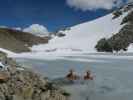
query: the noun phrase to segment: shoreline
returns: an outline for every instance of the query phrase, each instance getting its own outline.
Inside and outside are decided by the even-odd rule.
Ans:
[[[60,100],[68,100],[64,93],[68,93],[54,85],[50,85],[53,84],[48,79],[42,76],[37,73],[34,72],[34,71],[27,68],[25,68],[16,63],[16,61],[11,58],[8,58],[5,53],[2,53],[1,51],[0,56],[1,62],[3,63],[3,67],[0,71],[0,99],[3,100],[37,100],[46,100],[44,99],[51,100],[59,100],[60,97]],[[3,69],[6,67],[7,65],[7,69]]]

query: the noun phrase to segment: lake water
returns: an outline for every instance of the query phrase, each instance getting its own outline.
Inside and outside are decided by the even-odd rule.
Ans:
[[[133,54],[121,54],[117,55],[107,54],[83,54],[85,55],[71,56],[66,56],[59,59],[54,59],[50,60],[44,59],[46,60],[25,59],[17,59],[18,62],[25,65],[30,66],[32,66],[32,70],[33,69],[45,76],[49,77],[51,79],[57,79],[63,77],[67,74],[70,69],[74,69],[78,75],[83,76],[86,70],[91,70],[93,75],[95,76],[94,81],[91,81],[84,84],[81,84],[65,85],[61,87],[67,90],[67,91],[71,93],[71,100],[132,100],[133,96]]]

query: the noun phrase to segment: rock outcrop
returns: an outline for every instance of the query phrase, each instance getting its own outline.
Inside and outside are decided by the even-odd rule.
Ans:
[[[6,54],[0,52],[0,61],[8,68],[4,70],[0,70],[0,100],[67,100],[67,96],[65,91],[58,88],[51,82],[50,83],[48,79],[42,77],[34,72],[20,66],[12,59],[11,58],[7,58]]]
[[[117,18],[126,13],[128,13],[123,19],[121,23],[122,26],[123,24],[123,26],[119,31],[119,32],[114,34],[111,38],[108,39],[104,38],[98,41],[97,45],[96,46],[97,51],[102,52],[111,52],[115,51],[117,52],[123,50],[121,51],[126,51],[129,46],[129,45],[133,43],[133,2],[131,3],[130,3],[126,5],[123,7],[122,7],[113,13],[114,15],[113,19]]]

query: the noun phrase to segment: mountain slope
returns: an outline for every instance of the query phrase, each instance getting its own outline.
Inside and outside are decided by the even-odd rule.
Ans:
[[[48,39],[47,38],[43,38],[32,35],[32,34],[19,31],[5,28],[0,28],[0,48],[3,48],[17,53],[24,52],[29,52],[30,50],[29,46],[30,47],[33,45],[41,43],[47,43],[48,41]]]
[[[112,36],[113,34],[118,32],[123,26],[124,25],[120,25],[122,19],[128,14],[126,13],[122,15],[118,18],[114,19],[111,18],[113,18],[113,14],[112,13],[110,14],[105,16],[97,19],[93,21],[84,23],[82,24],[71,27],[69,30],[61,31],[59,32],[66,34],[66,36],[59,38],[60,37],[55,37],[49,41],[49,43],[45,45],[34,46],[32,49],[34,51],[54,51],[65,52],[70,51],[68,52],[75,51],[81,51],[94,52],[95,50],[94,48],[97,43],[97,41],[104,37],[106,37],[107,38]]]
[[[117,52],[122,50],[122,51],[124,50],[125,51],[127,50],[129,45],[133,43],[133,12],[132,7],[133,9],[133,3],[131,4],[126,6],[126,9],[122,10],[124,9],[118,9],[115,13],[114,11],[115,17],[113,18],[116,18],[120,16],[122,13],[123,15],[123,12],[128,10],[130,12],[127,14],[128,15],[124,17],[121,23],[123,25],[124,25],[119,31],[119,32],[111,37],[112,38],[106,39],[102,39],[97,43],[96,48],[97,50],[101,52],[101,51],[104,52],[110,52],[117,51]]]

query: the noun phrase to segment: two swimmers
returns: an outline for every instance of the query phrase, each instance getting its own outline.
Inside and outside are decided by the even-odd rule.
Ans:
[[[77,75],[75,73],[73,69],[72,68],[66,76],[67,79],[70,80],[77,80],[81,78]],[[87,71],[86,71],[85,75],[83,77],[84,80],[93,80],[94,79],[92,75],[91,76],[91,71],[89,70]]]

